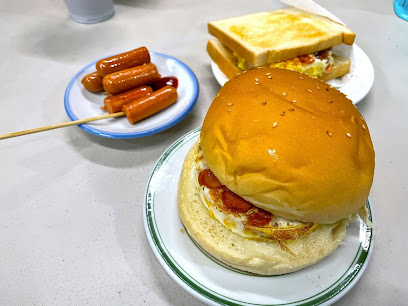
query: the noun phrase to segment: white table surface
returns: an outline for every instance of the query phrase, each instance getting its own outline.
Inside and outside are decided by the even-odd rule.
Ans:
[[[0,305],[203,305],[177,285],[166,273],[155,258],[146,238],[142,220],[142,206],[145,186],[151,170],[159,156],[174,140],[200,125],[210,104],[220,87],[213,77],[205,47],[209,37],[205,24],[211,20],[272,9],[280,4],[270,0],[251,2],[245,1],[115,0],[115,17],[101,24],[85,25],[72,22],[62,0],[16,1],[2,0],[0,4],[0,89],[1,95],[0,134],[68,121],[63,104],[64,91],[72,76],[85,65],[102,56],[121,52],[145,45],[151,50],[171,55],[185,62],[196,73],[200,86],[200,96],[194,109],[181,123],[157,135],[132,140],[113,140],[90,135],[76,126],[0,141]],[[407,191],[408,119],[408,23],[394,16],[392,1],[373,1],[336,0],[325,1],[325,6],[357,33],[356,43],[369,55],[375,70],[375,81],[371,93],[357,106],[369,125],[376,153],[376,171],[370,198],[376,218],[374,253],[366,271],[357,285],[335,305],[407,305],[408,297],[407,235],[408,197]]]

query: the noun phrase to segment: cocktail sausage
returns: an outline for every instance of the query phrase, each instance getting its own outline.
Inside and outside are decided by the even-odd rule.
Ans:
[[[96,69],[99,75],[103,77],[109,74],[122,70],[141,65],[150,62],[150,55],[148,49],[145,47],[141,47],[136,49],[116,55],[100,60],[96,64]]]
[[[102,82],[102,77],[98,75],[97,71],[92,73],[87,75],[81,80],[81,82],[85,88],[86,89],[89,91],[94,92],[99,92],[104,90]]]
[[[160,111],[169,106],[177,101],[177,91],[174,87],[170,86],[166,86],[149,95],[138,99],[130,103],[123,106],[123,110],[125,113],[130,123],[133,124]]]
[[[110,114],[111,113],[121,112],[124,105],[129,103],[132,102],[137,99],[148,95],[153,92],[152,88],[149,86],[143,86],[127,91],[117,95],[116,95],[109,96],[104,99],[105,110],[106,108]]]
[[[121,93],[137,87],[151,83],[160,79],[161,77],[157,70],[156,66],[152,63],[142,65],[138,66],[113,73],[108,75],[103,78],[103,85],[104,89],[109,95]]]

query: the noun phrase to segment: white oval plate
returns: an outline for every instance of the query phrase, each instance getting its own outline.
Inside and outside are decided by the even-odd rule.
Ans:
[[[355,104],[361,101],[369,92],[374,82],[374,69],[370,60],[361,48],[355,44],[351,47],[350,54],[350,59],[351,63],[350,72],[342,77],[331,80],[327,82],[342,92]],[[229,80],[225,75],[213,61],[211,61],[211,65],[213,73],[218,83],[222,86]]]
[[[177,59],[167,55],[150,51],[151,58],[151,62],[155,64],[162,77],[171,76],[177,77],[178,81],[178,99],[176,103],[168,107],[162,111],[133,125],[129,123],[126,117],[104,119],[85,124],[77,125],[82,129],[92,134],[110,138],[118,138],[120,139],[141,137],[151,135],[167,129],[181,121],[193,108],[197,100],[199,93],[199,87],[197,79],[192,70],[185,64]],[[81,83],[82,78],[86,75],[95,71],[95,61],[82,68],[73,78],[70,82],[66,90],[64,100],[65,110],[71,121],[108,114],[99,108],[104,105],[104,99],[106,96],[101,93],[93,93],[86,90]]]
[[[144,224],[147,237],[155,256],[166,271],[179,285],[196,298],[210,305],[328,305],[338,300],[352,288],[362,275],[368,263],[373,247],[373,232],[359,219],[351,223],[347,230],[347,235],[343,245],[340,245],[336,251],[316,264],[296,272],[278,276],[256,276],[230,268],[219,263],[209,255],[205,253],[191,240],[179,218],[177,208],[177,187],[181,170],[186,154],[199,137],[200,129],[198,128],[186,134],[170,146],[161,156],[153,170],[147,185],[143,210]],[[371,208],[367,201],[371,221]]]

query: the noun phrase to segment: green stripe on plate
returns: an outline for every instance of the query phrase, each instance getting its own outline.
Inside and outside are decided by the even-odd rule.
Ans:
[[[191,131],[183,136],[175,142],[162,154],[153,170],[148,182],[145,201],[146,207],[145,211],[148,228],[154,244],[162,259],[178,278],[193,290],[207,299],[221,305],[250,305],[257,306],[270,304],[260,304],[248,303],[230,298],[213,291],[200,283],[183,270],[180,264],[173,258],[161,239],[157,226],[154,213],[155,182],[158,172],[168,161],[173,154],[186,142],[199,135],[200,127]],[[367,239],[367,243],[364,247],[360,244],[354,259],[349,267],[342,276],[329,287],[323,291],[317,294],[295,302],[280,304],[272,304],[276,305],[320,305],[334,298],[353,282],[360,273],[363,267],[372,246],[372,229],[365,226],[365,232]],[[369,212],[369,220],[372,221],[372,211],[368,200],[366,205]],[[269,277],[267,276],[260,276],[246,274],[253,277]],[[219,263],[210,257],[215,263]],[[207,256],[211,255],[203,252]]]

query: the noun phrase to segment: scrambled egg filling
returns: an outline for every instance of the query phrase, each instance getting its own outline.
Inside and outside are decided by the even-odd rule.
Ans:
[[[223,206],[221,193],[228,189],[224,186],[213,189],[199,183],[199,175],[202,171],[210,169],[203,157],[201,149],[199,149],[199,154],[195,161],[195,184],[201,199],[209,211],[209,216],[215,219],[235,233],[247,238],[258,239],[271,239],[279,242],[282,249],[292,254],[292,252],[282,244],[283,241],[297,238],[306,234],[317,225],[311,223],[307,223],[289,220],[275,216],[256,207],[251,204],[251,208],[245,212],[230,211]],[[267,223],[265,225],[265,219],[260,219],[262,225],[251,217],[260,214],[266,215],[267,219]]]
[[[322,76],[324,72],[330,70],[334,63],[334,59],[331,50],[324,50],[325,56],[323,57],[319,56],[319,52],[314,53],[297,57],[290,59],[277,63],[266,64],[264,67],[273,67],[282,68],[290,70],[296,71],[307,74],[312,77],[316,78]],[[251,65],[244,59],[234,52],[233,54],[237,57],[237,66],[242,70],[252,69],[256,68]]]

